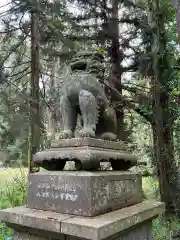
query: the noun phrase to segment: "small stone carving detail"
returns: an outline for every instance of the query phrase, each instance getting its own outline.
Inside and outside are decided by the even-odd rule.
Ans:
[[[78,52],[73,58],[69,66],[69,75],[61,84],[59,91],[60,97],[60,111],[62,118],[62,125],[63,129],[59,135],[59,139],[64,139],[73,138],[77,122],[77,118],[78,114],[81,116],[82,130],[80,130],[79,135],[81,137],[95,137],[113,141],[116,140],[116,128],[117,130],[116,115],[114,109],[111,107],[104,90],[103,81],[103,75],[104,71],[103,66],[103,55],[98,52]]]

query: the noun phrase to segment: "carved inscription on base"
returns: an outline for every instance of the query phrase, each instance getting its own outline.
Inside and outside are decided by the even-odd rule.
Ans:
[[[38,174],[29,177],[28,196],[28,201],[27,203],[28,207],[38,209],[55,211],[57,212],[73,214],[85,216],[93,216],[113,210],[117,209],[134,204],[138,203],[142,200],[142,196],[141,185],[139,180],[139,176],[135,174],[129,177],[125,178],[117,175],[115,178],[104,173],[102,175],[97,176],[92,174],[92,177],[88,172],[86,177],[85,173],[83,176],[75,175],[68,176],[64,175],[61,176],[60,173],[54,173],[54,175],[44,174]]]

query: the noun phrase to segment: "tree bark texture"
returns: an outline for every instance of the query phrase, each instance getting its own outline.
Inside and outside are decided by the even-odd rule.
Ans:
[[[170,63],[171,59],[168,53],[167,44],[166,32],[165,27],[165,12],[158,14],[161,10],[161,6],[159,0],[156,0],[154,5],[152,9],[152,14],[149,20],[153,27],[151,47],[152,55],[152,63],[154,74],[152,77],[152,100],[153,98],[152,109],[153,113],[152,120],[152,124],[154,144],[154,154],[156,160],[160,191],[161,201],[165,202],[166,208],[166,216],[173,215],[176,211],[176,213],[180,213],[180,185],[177,166],[176,165],[174,156],[173,139],[173,116],[171,106],[171,98],[170,91],[168,85],[169,77],[172,76],[172,67]]]
[[[112,21],[110,26],[110,30],[112,34],[112,38],[111,55],[112,69],[109,84],[114,88],[122,95],[121,79],[122,75],[122,69],[121,65],[122,57],[122,53],[119,48],[120,47],[119,40],[119,19],[118,15],[119,7],[119,1],[117,0],[112,0]],[[117,131],[118,135],[121,140],[126,140],[125,132],[124,119],[124,109],[123,104],[116,109],[117,125]],[[117,97],[113,92],[111,97],[112,101],[113,102],[118,101],[119,97]]]
[[[30,102],[31,120],[31,143],[30,164],[30,173],[32,170],[32,155],[38,151],[40,146],[40,118],[41,120],[40,113],[40,107],[39,100],[40,102],[39,91],[39,72],[40,68],[39,51],[39,41],[38,20],[38,16],[37,7],[38,1],[34,0],[34,6],[32,6],[31,17],[31,98]]]
[[[159,181],[160,193],[161,201],[166,203],[166,216],[169,216],[175,213],[180,213],[180,187],[179,183],[178,170],[175,161],[174,157],[173,138],[173,125],[172,118],[170,110],[169,97],[167,93],[160,93],[157,89],[153,91],[153,120],[152,125],[154,145],[154,154],[156,161],[157,170],[157,174]]]

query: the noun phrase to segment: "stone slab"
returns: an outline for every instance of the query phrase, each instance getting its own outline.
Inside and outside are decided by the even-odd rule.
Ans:
[[[15,231],[13,236],[13,240],[46,240],[49,239],[44,237],[33,235],[28,233],[22,232],[17,232]]]
[[[107,161],[110,159],[119,159],[128,160],[134,162],[136,165],[137,159],[138,161],[137,157],[129,153],[117,150],[111,149],[99,148],[84,146],[80,146],[82,147],[75,147],[77,148],[72,147],[64,148],[50,148],[50,149],[35,153],[33,157],[33,161],[39,163],[37,162],[42,162],[42,160],[58,159],[62,159],[71,160],[75,159],[84,161],[85,160],[91,160],[98,159],[99,161],[104,160],[102,161]]]
[[[17,238],[19,240],[18,237],[21,239],[21,238],[24,240],[46,240],[44,239],[53,240],[66,240],[66,235],[62,234],[58,232],[55,232],[44,230],[39,229],[35,228],[18,225],[16,224],[6,223],[7,227],[13,229],[14,231],[13,240]]]
[[[152,227],[152,222],[153,221],[149,220],[146,222],[144,222],[124,231],[107,238],[106,240],[153,240]],[[68,235],[58,235],[54,236],[50,231],[49,233],[45,232],[38,231],[38,232],[34,231],[34,229],[21,228],[17,229],[16,226],[10,226],[15,229],[13,237],[13,240],[61,240],[85,240],[82,238],[80,238]]]
[[[62,221],[61,226],[61,233],[70,235],[87,239],[98,240],[105,239],[116,234],[121,232],[143,222],[153,218],[164,212],[164,204],[159,202],[151,201],[144,201],[144,202],[122,209],[109,213],[92,218],[87,218],[77,217],[69,219]]]
[[[126,171],[127,172],[115,171],[90,172],[82,171],[78,172],[74,171],[65,171],[61,172],[44,172],[29,174],[27,207],[43,210],[46,210],[83,216],[94,216],[118,209],[141,202],[143,198],[142,193],[142,186],[140,174]]]
[[[60,232],[60,225],[61,221],[71,217],[73,217],[74,216],[64,214],[60,214],[53,212],[47,211],[43,211],[34,209],[27,208],[26,206],[20,206],[22,207],[11,208],[0,210],[0,221],[2,221],[13,224],[26,227],[36,228],[40,230],[44,230],[54,232]]]
[[[100,162],[111,162],[113,170],[127,170],[137,164],[138,158],[132,154],[118,150],[103,148],[84,146],[80,146],[78,147],[71,147],[51,148],[37,153],[33,155],[33,162],[37,165],[42,167],[48,170],[63,170],[65,165],[66,161],[75,161],[75,165],[78,161],[82,166],[81,170],[98,170],[100,167]],[[52,165],[56,165],[56,169],[51,169],[50,166],[54,166]]]
[[[71,138],[73,139],[54,140],[51,144],[51,148],[38,152],[33,155],[33,161],[36,166],[42,167],[48,170],[63,170],[66,163],[66,161],[75,161],[75,168],[78,170],[100,170],[100,162],[110,162],[113,170],[127,170],[137,164],[138,158],[131,153],[132,152],[130,144],[126,143],[122,141],[116,142],[105,140],[93,138]]]
[[[131,240],[133,239],[138,240],[138,238],[129,238],[136,236],[132,233],[128,236],[129,229],[133,227],[135,228],[139,225],[144,223],[154,218],[158,215],[164,212],[164,204],[159,202],[151,201],[142,201],[144,202],[122,209],[118,210],[98,216],[94,217],[80,217],[68,215],[46,211],[35,210],[29,209],[25,207],[19,207],[7,209],[0,210],[0,221],[21,226],[22,227],[34,228],[40,231],[42,230],[47,231],[47,228],[56,233],[63,234],[68,237],[66,239],[72,240],[77,238],[93,240],[98,240],[105,239],[109,238],[113,240]],[[151,240],[150,236],[147,240]]]
[[[80,147],[87,146],[91,147],[104,148],[117,150],[126,151],[130,150],[130,144],[126,143],[128,142],[121,141],[117,141],[119,142],[105,140],[93,138],[71,138],[71,139],[53,140],[51,142],[51,148],[58,148],[75,147]]]
[[[152,220],[147,220],[149,221],[146,221],[128,229],[127,229],[124,231],[114,235],[111,237],[109,237],[105,240],[154,240],[153,236],[152,227]]]

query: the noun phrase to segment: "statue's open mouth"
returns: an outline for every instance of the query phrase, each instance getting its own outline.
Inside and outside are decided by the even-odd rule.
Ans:
[[[77,61],[71,64],[70,66],[72,71],[75,70],[80,70],[85,71],[87,67],[87,65],[86,61],[82,60],[78,61]]]

